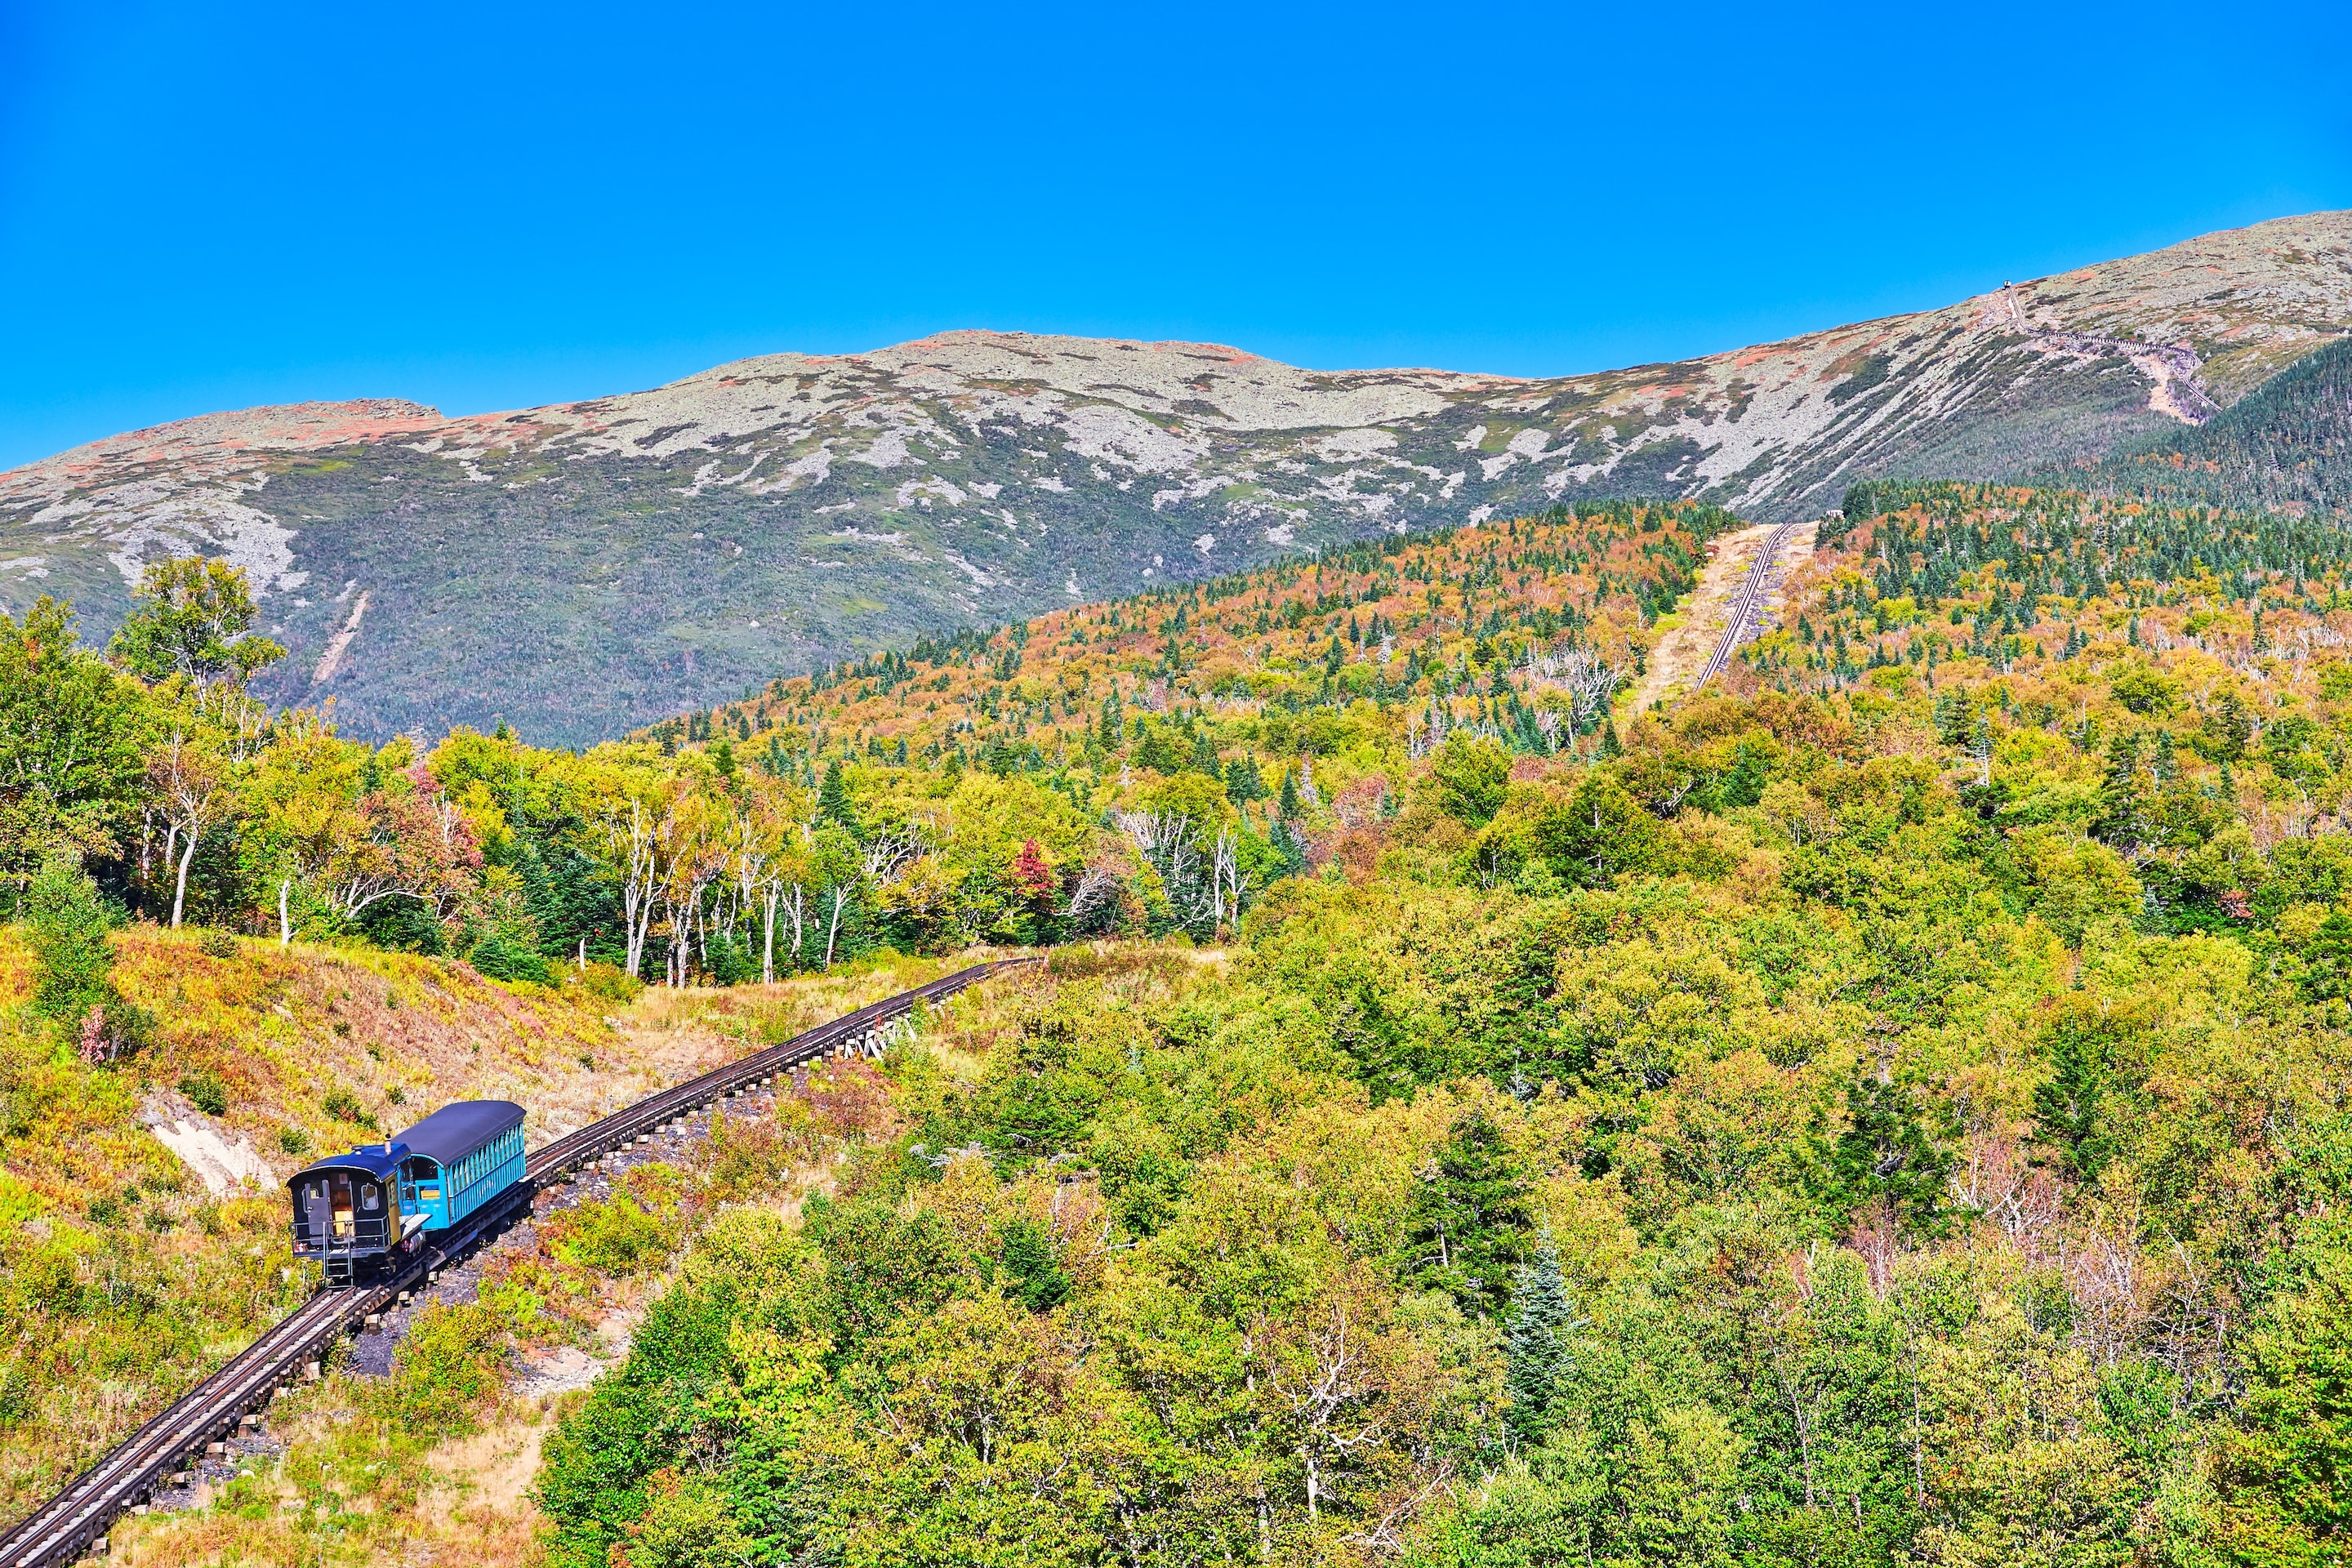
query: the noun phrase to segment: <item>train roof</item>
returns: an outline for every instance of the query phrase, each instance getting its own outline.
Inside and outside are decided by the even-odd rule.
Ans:
[[[453,1101],[396,1136],[396,1142],[406,1145],[409,1154],[428,1159],[445,1166],[479,1150],[521,1122],[526,1112],[520,1105],[504,1100]]]
[[[401,1162],[411,1152],[396,1140],[393,1143],[363,1146],[341,1154],[324,1156],[298,1171],[289,1180],[289,1186],[307,1175],[319,1171],[360,1171],[383,1182],[396,1176]]]

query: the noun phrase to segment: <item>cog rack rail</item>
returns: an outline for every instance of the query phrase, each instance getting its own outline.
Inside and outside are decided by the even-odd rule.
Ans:
[[[1740,645],[1759,629],[1757,625],[1777,571],[1779,552],[1801,524],[1793,521],[1778,526],[1764,541],[1734,598],[1724,631],[1692,689],[1696,691],[1725,671]]]

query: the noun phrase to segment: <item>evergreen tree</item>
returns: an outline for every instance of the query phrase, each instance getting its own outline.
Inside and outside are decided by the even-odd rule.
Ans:
[[[1410,1261],[1404,1274],[1419,1289],[1447,1291],[1468,1314],[1483,1318],[1500,1313],[1509,1300],[1513,1268],[1525,1258],[1524,1238],[1532,1223],[1527,1202],[1529,1188],[1517,1156],[1493,1121],[1480,1111],[1456,1121],[1417,1194],[1406,1235]]]
[[[1546,1232],[1528,1262],[1514,1271],[1506,1347],[1507,1384],[1510,1395],[1509,1427],[1516,1441],[1530,1447],[1539,1442],[1552,1426],[1552,1408],[1570,1366],[1567,1336],[1577,1325],[1573,1321],[1557,1247]]]
[[[115,920],[92,880],[70,854],[53,857],[32,881],[23,904],[35,965],[32,1001],[36,1011],[69,1026],[78,1025],[92,1008],[102,1008],[112,995],[110,977],[113,958],[110,937]]]
[[[2050,1078],[2034,1091],[2037,1129],[2044,1141],[2063,1149],[2075,1176],[2094,1181],[2117,1151],[2116,1138],[2101,1115],[2113,1068],[2106,1028],[2069,1018],[2054,1030],[2049,1045]]]
[[[1719,796],[1720,804],[1727,808],[1753,806],[1759,803],[1769,776],[1768,770],[1759,751],[1743,740],[1738,747],[1733,767],[1724,779]]]
[[[847,792],[839,762],[829,761],[819,793],[817,813],[819,818],[837,823],[854,835],[859,831],[854,807]]]
[[[2329,912],[2304,949],[2305,972],[2298,982],[2305,996],[2315,1000],[2352,998],[2352,917],[2339,908]]]
[[[1235,758],[1225,763],[1223,772],[1229,798],[1238,803],[1245,803],[1264,798],[1267,794],[1253,754]]]
[[[1942,1200],[1955,1156],[1930,1135],[1915,1096],[1907,1088],[1864,1074],[1849,1083],[1846,1094],[1846,1125],[1832,1142],[1816,1145],[1822,1158],[1820,1186],[1827,1218],[1841,1228],[1879,1204],[1907,1231],[1934,1235],[1943,1223]]]

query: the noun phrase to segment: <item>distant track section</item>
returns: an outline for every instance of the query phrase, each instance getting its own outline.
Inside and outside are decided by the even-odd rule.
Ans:
[[[110,1522],[152,1494],[189,1457],[234,1432],[244,1415],[260,1411],[279,1388],[296,1381],[349,1329],[396,1303],[399,1294],[464,1256],[526,1211],[535,1192],[672,1120],[812,1060],[877,1052],[886,1027],[921,1005],[942,1000],[1001,972],[1045,962],[1030,957],[981,963],[869,1005],[773,1047],[646,1098],[527,1154],[525,1176],[506,1196],[465,1221],[380,1284],[319,1292],[82,1474],[0,1540],[0,1568],[50,1568],[76,1562],[101,1542]]]
[[[1799,527],[1806,525],[1792,521],[1777,527],[1764,541],[1732,601],[1723,634],[1692,689],[1696,691],[1725,671],[1742,642],[1749,639],[1771,584],[1780,552]]]

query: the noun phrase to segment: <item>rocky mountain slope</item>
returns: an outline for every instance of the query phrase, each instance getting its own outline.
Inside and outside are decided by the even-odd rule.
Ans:
[[[16,608],[42,591],[76,600],[90,636],[110,631],[145,559],[197,550],[247,565],[292,658],[268,679],[278,700],[336,700],[342,724],[365,734],[504,717],[538,740],[583,742],[921,629],[998,621],[1376,531],[1439,526],[1591,495],[1694,495],[1769,520],[1814,515],[1860,476],[2000,477],[2099,460],[2119,447],[2200,424],[2352,327],[2352,212],[2281,220],[2000,289],[1955,305],[1678,363],[1540,381],[1425,370],[1308,372],[1224,347],[961,331],[855,356],[772,355],[734,363],[646,393],[455,420],[408,402],[370,401],[218,414],[112,438],[0,475],[0,603]]]

